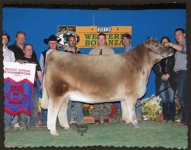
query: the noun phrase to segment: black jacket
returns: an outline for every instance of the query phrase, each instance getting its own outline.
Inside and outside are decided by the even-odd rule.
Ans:
[[[174,68],[175,63],[175,59],[174,55],[172,56],[162,60],[158,63],[153,66],[153,71],[155,72],[156,76],[155,82],[156,88],[156,94],[159,92],[159,88],[162,82],[162,78],[161,80],[162,75],[168,73],[170,76],[168,80],[169,80],[170,84],[175,92],[176,88],[176,82]]]
[[[74,53],[81,54],[80,50],[76,47],[76,48],[75,52],[72,51],[70,47],[67,46],[64,50],[64,52]]]
[[[44,66],[45,64],[46,54],[48,50],[44,50],[43,52],[42,50],[42,54],[44,58]]]
[[[15,54],[15,59],[18,60],[19,59],[23,60],[24,59],[24,55],[23,51],[20,47],[16,45],[16,43],[15,43],[12,45],[8,46],[8,47],[12,52],[13,50],[14,56]],[[33,49],[32,59],[38,60],[37,59],[37,57],[35,52]]]
[[[44,60],[44,64],[45,66],[46,55],[48,51],[50,48],[49,49],[42,51],[41,53],[43,56]],[[59,51],[59,49],[57,48],[55,49]]]

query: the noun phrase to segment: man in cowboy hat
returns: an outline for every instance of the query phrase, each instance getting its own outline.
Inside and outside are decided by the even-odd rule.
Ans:
[[[58,37],[54,35],[50,35],[49,38],[44,39],[44,43],[47,44],[48,44],[48,49],[41,52],[40,59],[39,61],[42,72],[44,72],[45,64],[46,54],[49,49],[53,49],[58,50],[58,44],[61,40],[62,39],[58,39]],[[42,126],[46,126],[47,122],[47,110],[45,109],[41,109],[41,120]]]

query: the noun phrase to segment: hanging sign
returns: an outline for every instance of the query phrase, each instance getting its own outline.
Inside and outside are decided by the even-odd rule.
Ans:
[[[61,40],[59,44],[62,46],[68,45],[67,44],[67,38],[69,34],[73,34],[76,38],[77,42],[77,47],[80,48],[93,48],[97,46],[97,36],[99,33],[103,33],[106,34],[107,42],[107,46],[112,47],[123,47],[122,42],[122,37],[121,39],[122,34],[127,33],[132,34],[132,26],[59,26],[57,35]]]

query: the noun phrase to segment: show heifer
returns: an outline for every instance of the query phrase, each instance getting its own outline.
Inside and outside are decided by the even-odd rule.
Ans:
[[[56,128],[56,119],[58,115],[60,124],[63,128],[68,129],[69,125],[67,121],[67,106],[68,100],[89,103],[98,103],[120,101],[122,102],[122,116],[126,123],[127,124],[132,123],[135,128],[138,124],[135,113],[135,106],[137,99],[141,98],[145,93],[147,84],[152,66],[161,60],[173,54],[173,49],[149,39],[144,43],[132,50],[121,54],[107,55],[103,56],[87,55],[78,55],[50,50],[47,55],[46,60],[46,67],[43,82],[43,91],[42,108],[48,108],[48,115],[47,126],[52,135],[58,135]]]

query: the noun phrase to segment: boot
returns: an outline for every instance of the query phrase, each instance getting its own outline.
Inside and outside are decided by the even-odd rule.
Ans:
[[[176,112],[175,111],[175,101],[171,102],[169,102],[168,105],[168,120],[174,121]]]
[[[168,103],[166,103],[162,102],[162,108],[163,116],[164,120],[168,120]]]

